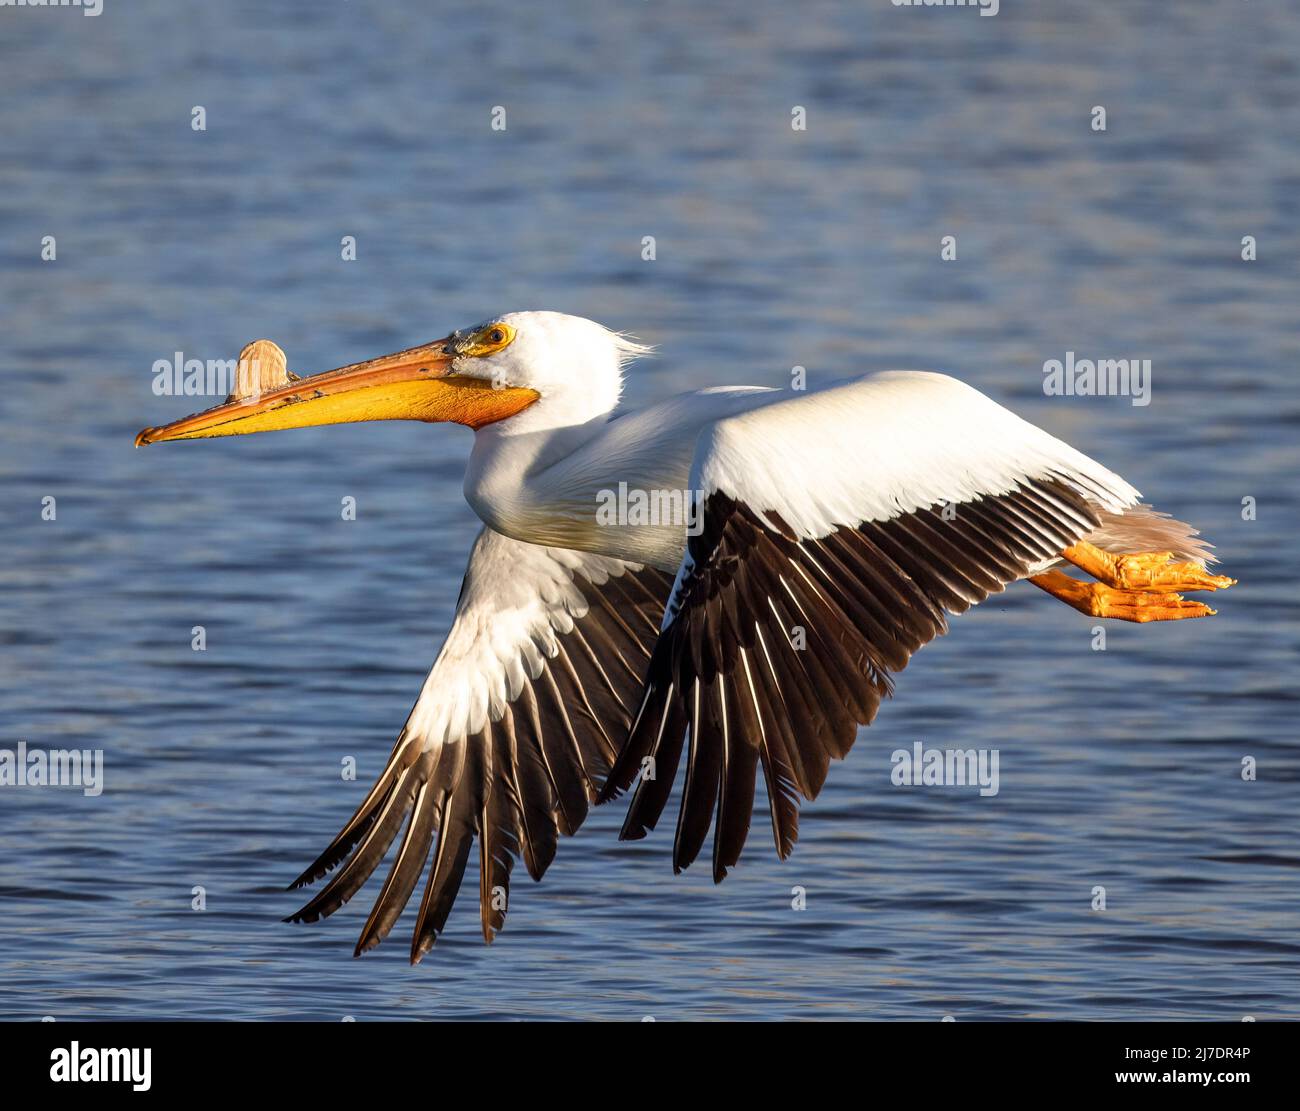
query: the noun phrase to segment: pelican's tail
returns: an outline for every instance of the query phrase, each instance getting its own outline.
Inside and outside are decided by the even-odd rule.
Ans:
[[[1200,537],[1199,530],[1146,504],[1139,504],[1118,512],[1097,508],[1100,524],[1085,540],[1106,552],[1118,553],[1170,551],[1176,561],[1196,563],[1202,567],[1219,561],[1212,553],[1213,546]]]

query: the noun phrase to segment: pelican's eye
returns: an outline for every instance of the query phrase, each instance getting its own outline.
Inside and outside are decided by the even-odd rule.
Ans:
[[[463,349],[464,354],[478,357],[492,354],[505,348],[512,342],[515,336],[515,331],[513,327],[503,322],[498,322],[483,327],[473,334]]]

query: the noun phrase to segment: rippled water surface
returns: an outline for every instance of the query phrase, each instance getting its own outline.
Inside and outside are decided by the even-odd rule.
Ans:
[[[0,743],[103,749],[107,789],[96,799],[72,791],[0,789],[0,1013],[6,1017],[435,1018],[1177,1018],[1300,1017],[1300,764],[1296,738],[1300,157],[1300,34],[1281,4],[1003,4],[1001,15],[854,4],[417,4],[105,3],[104,11],[0,9],[5,98],[0,107],[0,481]],[[796,363],[815,378],[904,365],[953,372],[1123,473],[1161,507],[1200,524],[1240,583],[1210,622],[1108,627],[1105,651],[1093,651],[1091,622],[1023,584],[963,617],[901,676],[898,692],[805,814],[794,858],[776,862],[760,815],[741,867],[716,889],[703,868],[670,874],[671,823],[637,845],[618,845],[619,806],[598,810],[536,887],[519,872],[506,932],[483,946],[473,898],[462,898],[436,951],[414,971],[405,962],[410,912],[377,953],[350,959],[368,899],[311,928],[281,924],[300,899],[282,888],[336,831],[378,771],[447,627],[476,521],[459,493],[469,434],[456,426],[364,425],[133,451],[133,433],[208,404],[153,395],[151,365],[162,357],[229,358],[251,337],[273,336],[306,372],[406,346],[505,308],[552,308],[590,316],[661,346],[628,384],[634,404],[707,383],[783,383]],[[1000,750],[1000,793],[891,787],[889,753],[915,743]],[[1065,355],[1152,359],[1153,401],[1044,397],[1041,366]],[[957,236],[958,261],[939,261],[942,235]],[[1258,238],[1258,262],[1240,261],[1242,235]],[[342,236],[357,237],[357,261],[339,261]],[[1104,135],[1088,128],[1096,104],[1109,112]],[[38,258],[45,235],[57,237],[57,261]],[[357,498],[358,520],[340,520],[342,497]],[[507,108],[507,131],[489,129],[494,105]],[[790,129],[792,106],[807,108],[807,131]]]

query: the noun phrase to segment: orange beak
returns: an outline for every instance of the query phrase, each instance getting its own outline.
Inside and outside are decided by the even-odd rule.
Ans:
[[[301,379],[251,397],[234,400],[158,428],[146,428],[136,436],[136,447],[163,441],[235,435],[346,422],[384,420],[451,421],[478,428],[513,415],[539,399],[535,390],[514,387],[496,388],[487,380],[450,373],[453,356],[448,349],[449,338]]]

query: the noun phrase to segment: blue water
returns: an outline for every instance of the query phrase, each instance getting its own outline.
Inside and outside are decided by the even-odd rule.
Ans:
[[[0,413],[0,744],[103,749],[105,792],[0,789],[0,1014],[9,1018],[808,1018],[1300,1018],[1300,751],[1296,746],[1300,299],[1300,24],[1277,4],[1004,4],[998,17],[870,3],[607,4],[224,3],[104,0],[104,12],[0,8]],[[474,898],[462,898],[437,949],[415,970],[405,963],[410,912],[385,946],[357,962],[349,954],[378,881],[335,918],[308,928],[279,922],[302,901],[282,888],[324,846],[378,772],[448,624],[476,521],[459,494],[466,430],[390,423],[132,450],[133,433],[210,403],[152,394],[155,359],[232,357],[248,339],[269,335],[308,373],[405,346],[509,308],[551,308],[593,317],[661,347],[629,382],[633,404],[708,383],[782,384],[797,363],[816,378],[902,365],[953,372],[1120,471],[1161,507],[1201,525],[1239,584],[1210,621],[1109,627],[1105,652],[1092,650],[1091,622],[1023,585],[955,621],[951,635],[925,649],[804,818],[795,856],[776,862],[760,815],[741,866],[717,889],[703,867],[671,875],[671,822],[644,843],[618,845],[619,805],[598,810],[537,887],[519,872],[506,930],[491,949],[481,943]],[[914,744],[1000,750],[1000,794],[891,786],[889,753]],[[1066,354],[1153,360],[1153,402],[1043,396],[1041,366]],[[957,236],[958,261],[939,261],[940,236]],[[1258,262],[1240,261],[1241,236],[1258,238]],[[1088,128],[1093,104],[1108,110],[1106,133]],[[357,261],[340,261],[342,236],[357,237]],[[57,261],[39,260],[44,235],[57,237]],[[807,108],[808,130],[791,131],[792,106]]]

